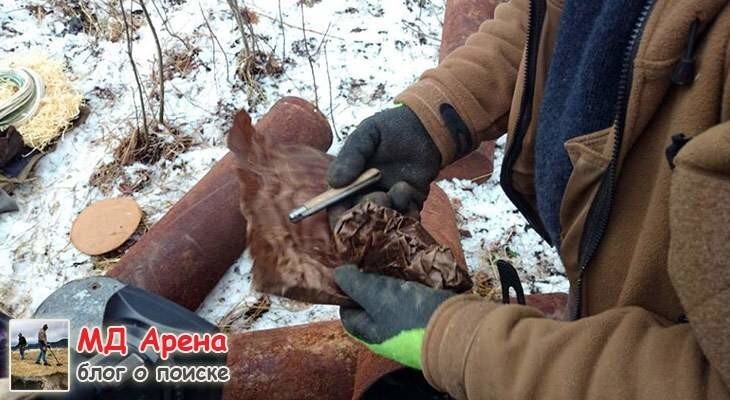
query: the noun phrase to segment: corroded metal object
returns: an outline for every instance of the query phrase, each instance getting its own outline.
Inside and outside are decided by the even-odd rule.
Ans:
[[[224,400],[268,399],[272,400],[295,399],[348,399],[352,398],[356,369],[360,353],[364,351],[364,347],[353,340],[344,332],[339,321],[331,321],[291,327],[234,334],[229,335],[229,352],[227,361],[230,369],[231,381],[224,387]]]
[[[545,294],[535,294],[526,296],[526,305],[540,310],[548,318],[558,320],[566,319],[568,316],[566,312],[567,308],[568,295],[565,293],[547,293]]]
[[[245,250],[246,221],[239,210],[239,185],[235,164],[235,157],[229,153],[222,159],[158,222],[125,254],[109,275],[123,282],[144,288],[191,309],[196,309],[225,272]],[[258,131],[279,141],[292,141],[318,147],[325,152],[332,140],[331,130],[325,117],[308,102],[298,98],[288,97],[280,100],[256,125]]]
[[[464,44],[469,35],[477,31],[480,25],[485,21],[493,18],[495,6],[501,1],[495,0],[448,0],[445,12],[442,35],[442,41],[439,51],[440,61],[453,51]],[[448,179],[453,178],[473,180],[478,183],[484,182],[490,177],[493,169],[494,149],[494,142],[482,142],[479,148],[469,155],[443,169],[439,175],[438,179]]]
[[[480,25],[485,21],[493,18],[495,7],[503,1],[497,0],[448,0],[445,11],[442,33],[442,40],[439,51],[439,58],[442,60],[453,51],[464,44],[469,35],[477,31]]]

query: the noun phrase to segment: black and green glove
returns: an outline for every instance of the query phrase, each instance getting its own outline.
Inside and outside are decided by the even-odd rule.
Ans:
[[[429,185],[437,176],[441,166],[441,156],[437,147],[415,113],[409,107],[401,105],[378,113],[362,121],[356,129],[350,134],[335,160],[331,163],[326,181],[334,188],[345,186],[353,181],[368,168],[378,168],[382,174],[380,182],[371,188],[370,192],[381,192],[381,205],[393,208],[403,214],[416,213],[421,209],[429,191]],[[342,202],[340,207],[329,213],[338,214],[352,207],[359,199],[354,197],[349,204]]]
[[[346,331],[374,352],[412,368],[421,369],[421,350],[428,321],[439,305],[456,294],[450,291],[433,289],[418,283],[405,281],[381,275],[361,272],[355,265],[346,265],[336,269],[334,273],[335,281],[343,291],[362,307],[360,308],[340,308],[341,321]]]

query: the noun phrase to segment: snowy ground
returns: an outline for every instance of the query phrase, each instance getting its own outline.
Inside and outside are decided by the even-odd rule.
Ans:
[[[261,49],[285,61],[282,76],[261,78],[265,98],[250,102],[240,79],[235,75],[236,55],[241,49],[240,34],[226,2],[197,0],[158,1],[148,4],[166,56],[188,53],[186,47],[194,48],[191,68],[173,73],[166,82],[166,119],[184,134],[193,136],[193,146],[173,160],[162,160],[152,165],[137,164],[124,168],[124,174],[106,192],[88,183],[97,168],[112,160],[112,149],[130,132],[134,123],[136,89],[123,38],[113,41],[115,33],[110,5],[117,2],[83,1],[99,20],[97,32],[76,32],[74,20],[58,4],[69,3],[40,0],[3,0],[0,6],[0,60],[36,51],[65,61],[74,77],[74,86],[84,95],[92,112],[84,124],[66,133],[37,166],[35,179],[12,193],[22,209],[16,213],[0,215],[0,306],[16,316],[28,317],[46,296],[67,281],[104,272],[98,260],[82,254],[69,244],[68,235],[74,217],[93,201],[122,194],[118,182],[134,182],[147,175],[148,183],[131,193],[145,211],[147,225],[156,222],[226,151],[224,137],[235,109],[245,108],[257,118],[282,96],[295,95],[314,101],[315,97],[341,137],[352,131],[358,121],[391,104],[393,97],[415,80],[420,72],[436,63],[444,2],[349,0],[325,0],[300,8],[295,1],[249,0],[244,3],[259,17],[254,26]],[[493,179],[481,186],[465,182],[441,183],[456,205],[467,261],[474,271],[494,254],[514,259],[530,292],[568,290],[555,253],[531,231],[526,231],[524,221],[514,210]],[[200,308],[199,314],[216,323],[232,310],[252,305],[261,296],[250,291],[250,258],[244,255],[230,270]],[[256,329],[336,318],[335,307],[311,306],[273,298],[269,311],[251,326]],[[135,13],[141,27],[135,31],[134,54],[153,113],[158,108],[154,79],[155,48],[148,25]],[[303,52],[302,8],[313,61],[312,69]],[[341,144],[339,140],[330,151],[335,154]]]

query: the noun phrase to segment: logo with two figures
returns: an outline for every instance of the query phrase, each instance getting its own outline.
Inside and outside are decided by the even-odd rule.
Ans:
[[[70,369],[69,350],[70,327],[69,320],[12,319],[9,325],[9,341],[10,391],[55,392],[69,392],[69,373]]]

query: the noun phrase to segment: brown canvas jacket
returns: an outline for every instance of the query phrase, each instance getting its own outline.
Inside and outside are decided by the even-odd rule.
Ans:
[[[676,1],[655,0],[643,26],[627,76],[629,83],[622,114],[615,125],[568,141],[565,145],[574,167],[561,204],[561,257],[572,287],[572,309],[583,317],[576,321],[550,321],[537,310],[517,305],[500,306],[469,296],[459,296],[442,305],[429,323],[423,350],[424,373],[430,383],[458,398],[513,399],[730,399],[730,119],[730,8],[725,0]],[[459,49],[397,98],[417,113],[441,151],[445,165],[454,159],[455,147],[437,112],[443,102],[453,105],[464,120],[477,144],[508,132],[508,143],[501,180],[505,190],[539,232],[541,224],[535,214],[533,147],[539,106],[562,7],[560,0],[514,0],[498,7],[493,21],[488,21]],[[686,50],[692,22],[699,21],[693,83],[682,85],[672,83],[672,72]],[[678,152],[671,169],[664,153],[678,132],[693,138]]]

